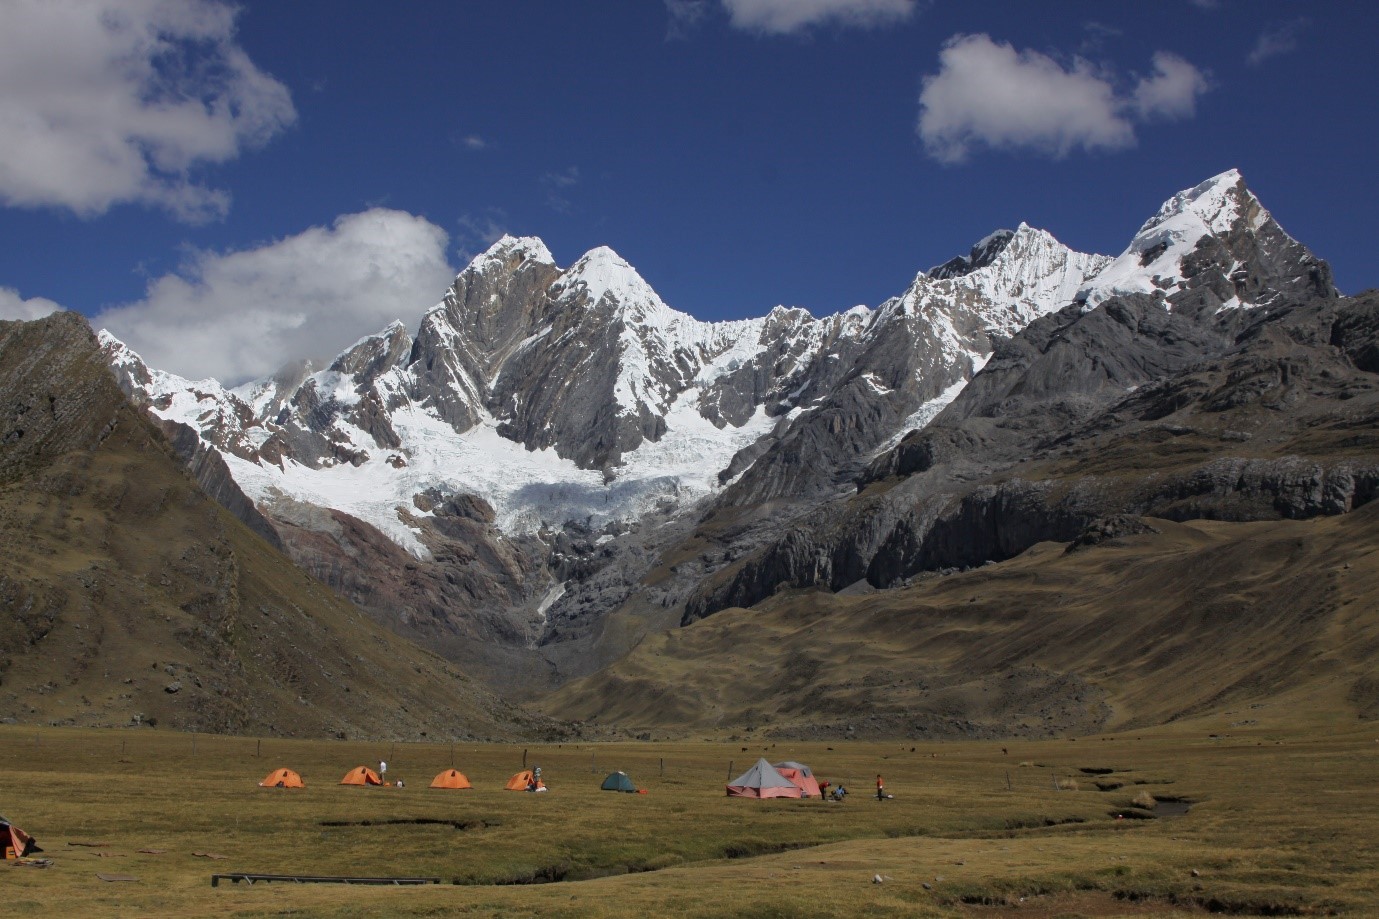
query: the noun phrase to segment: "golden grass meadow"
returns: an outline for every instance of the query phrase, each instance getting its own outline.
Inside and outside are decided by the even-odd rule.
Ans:
[[[4,814],[35,836],[51,866],[0,865],[9,915],[128,916],[796,916],[1069,917],[1235,915],[1379,915],[1379,796],[1374,795],[1379,728],[1341,718],[1294,717],[1284,701],[1138,732],[1046,741],[754,743],[712,742],[507,745],[373,743],[193,735],[154,730],[0,729],[0,761],[8,784]],[[723,785],[758,758],[804,760],[821,778],[850,787],[846,802],[730,799]],[[210,882],[213,873],[439,877],[439,886],[398,887]],[[348,769],[383,759],[406,788],[357,788],[336,784]],[[540,765],[551,791],[540,795],[502,790],[525,756],[528,765]],[[280,765],[302,773],[306,789],[260,789],[258,781]],[[444,792],[426,787],[453,760],[475,789]],[[613,769],[626,770],[647,795],[603,792],[598,784]],[[894,798],[878,802],[873,791],[877,772]]]

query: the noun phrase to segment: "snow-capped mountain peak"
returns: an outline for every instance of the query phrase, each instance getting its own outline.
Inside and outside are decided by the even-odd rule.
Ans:
[[[1194,187],[1177,193],[1163,204],[1155,215],[1145,222],[1136,235],[1136,242],[1143,237],[1153,238],[1153,230],[1169,225],[1186,228],[1199,224],[1209,232],[1219,234],[1228,232],[1244,207],[1252,203],[1258,208],[1257,200],[1244,184],[1238,169],[1233,168],[1208,179]],[[1260,207],[1259,210],[1267,220],[1268,214]]]
[[[1035,318],[1063,308],[1084,292],[1089,307],[1119,292],[1164,291],[1166,298],[1220,288],[1216,303],[1288,288],[1277,279],[1285,268],[1301,285],[1330,283],[1322,266],[1284,236],[1233,170],[1170,198],[1119,258],[1077,252],[1026,223],[990,234],[959,257],[917,276],[907,291],[876,307],[858,306],[818,320],[801,308],[778,307],[762,318],[709,323],[670,308],[628,262],[607,246],[595,248],[562,271],[539,238],[504,236],[465,269],[412,335],[400,322],[362,338],[322,370],[304,363],[231,391],[212,381],[193,383],[152,371],[113,338],[104,343],[123,385],[163,418],[185,422],[222,453],[246,493],[263,506],[284,499],[345,511],[374,525],[413,552],[423,552],[418,521],[429,514],[411,499],[420,493],[482,494],[507,532],[528,532],[569,520],[601,522],[635,518],[649,507],[683,505],[719,491],[733,480],[764,501],[807,482],[825,488],[839,469],[931,419],[985,363],[997,338],[1016,334]]]
[[[629,263],[609,247],[601,246],[589,251],[564,272],[553,289],[571,294],[583,293],[586,304],[593,305],[609,300],[625,306],[643,307],[638,311],[648,318],[671,312],[652,288]]]
[[[931,268],[922,274],[934,280],[950,279],[964,275],[989,264],[1004,250],[1016,233],[1008,229],[998,229],[973,245],[968,255],[959,255],[940,265]],[[1022,222],[1020,229],[1025,229],[1026,225]]]
[[[708,323],[670,308],[628,262],[608,247],[596,247],[562,272],[538,238],[503,237],[460,274],[442,302],[425,314],[414,336],[400,322],[359,340],[322,370],[306,367],[232,391],[147,374],[126,374],[128,388],[143,390],[154,410],[190,425],[223,452],[247,492],[263,504],[285,497],[351,512],[419,553],[408,489],[484,494],[502,527],[526,530],[571,519],[606,520],[637,516],[649,502],[688,502],[714,492],[733,457],[782,423],[813,424],[807,415],[856,385],[887,398],[887,417],[909,419],[938,392],[948,392],[980,365],[993,333],[1008,334],[1032,317],[1057,307],[1065,287],[1085,281],[1087,255],[1072,253],[1046,233],[1024,226],[992,235],[974,248],[966,273],[941,280],[920,275],[910,293],[874,310],[862,305],[818,320],[800,308],[777,307],[767,317]],[[868,449],[896,432],[868,428],[856,449]],[[552,499],[530,508],[522,504],[547,485]]]
[[[556,264],[553,256],[543,241],[536,237],[516,237],[505,234],[495,242],[484,252],[472,260],[466,270],[483,272],[489,270],[496,266],[507,266],[525,261],[529,261],[552,266]]]
[[[1170,310],[1188,297],[1200,302],[1208,289],[1217,309],[1251,306],[1303,288],[1329,296],[1332,291],[1329,268],[1284,232],[1249,189],[1239,171],[1232,168],[1169,198],[1136,234],[1125,250],[1086,285],[1077,297],[1089,309],[1114,296],[1137,293],[1160,297]]]
[[[1079,289],[1110,261],[1107,256],[1077,252],[1062,244],[1052,234],[1022,222],[1016,230],[998,230],[979,241],[966,256],[959,256],[919,276],[899,303],[906,310],[923,312],[977,309],[982,316],[975,325],[997,335],[1011,335],[1038,316],[1057,310],[1072,302]]]

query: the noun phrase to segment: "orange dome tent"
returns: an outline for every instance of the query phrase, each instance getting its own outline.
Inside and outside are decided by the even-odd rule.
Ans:
[[[530,770],[524,770],[512,776],[508,781],[505,787],[506,790],[526,791],[534,783],[537,789],[545,789],[545,783],[535,779],[534,773]]]
[[[292,770],[283,767],[272,772],[258,784],[262,787],[301,788],[305,785],[299,774]]]
[[[4,847],[3,855],[5,860],[15,860],[43,850],[37,846],[35,840],[29,835],[19,828],[10,823],[7,818],[0,816],[0,842]]]
[[[339,784],[361,786],[368,785],[379,786],[383,784],[377,773],[365,766],[358,766],[345,775]]]
[[[430,785],[431,788],[452,789],[471,789],[472,785],[465,775],[452,768],[438,774]]]

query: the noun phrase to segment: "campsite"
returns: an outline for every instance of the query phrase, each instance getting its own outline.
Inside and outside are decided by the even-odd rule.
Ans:
[[[1144,732],[1038,741],[784,743],[761,740],[524,745],[360,742],[194,735],[147,729],[98,731],[0,726],[0,762],[9,781],[5,816],[35,837],[51,867],[0,866],[15,913],[56,915],[533,916],[636,916],[672,912],[695,916],[1133,916],[1375,914],[1379,911],[1379,804],[1373,794],[1373,758],[1379,751],[1379,732],[1363,722],[1304,727],[1279,707],[1180,722]],[[842,782],[853,792],[843,804],[814,798],[753,800],[727,795],[725,784],[760,760],[805,763],[821,781]],[[210,884],[211,874],[231,872],[357,876],[432,876],[439,886],[366,888],[324,884]],[[383,758],[406,788],[338,785],[348,769]],[[525,765],[540,766],[549,794],[513,794],[503,786]],[[283,767],[299,773],[305,788],[260,787],[259,783]],[[600,785],[618,770],[647,794],[607,794]],[[427,784],[453,767],[473,786],[460,792]],[[877,802],[867,786],[882,771],[892,800]]]

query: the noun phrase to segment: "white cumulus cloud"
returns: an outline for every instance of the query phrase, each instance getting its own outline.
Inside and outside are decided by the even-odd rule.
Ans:
[[[288,88],[257,68],[234,39],[235,9],[215,0],[6,0],[0,7],[0,201],[11,206],[64,208],[84,217],[100,215],[117,203],[133,202],[164,208],[180,219],[195,222],[222,216],[230,204],[228,192],[198,184],[192,173],[195,167],[232,160],[244,150],[262,144],[296,119]]]
[[[63,309],[61,305],[51,300],[40,297],[25,300],[14,288],[0,287],[0,320],[31,320],[38,319]]]
[[[916,10],[916,0],[721,0],[730,15],[730,22],[736,28],[770,34],[791,34],[821,23],[831,22],[851,26],[876,26],[900,21],[909,18]]]
[[[1135,121],[1151,117],[1185,117],[1193,114],[1196,97],[1207,89],[1207,78],[1186,60],[1164,51],[1153,56],[1154,72],[1141,80],[1126,94],[1117,90],[1115,73],[1077,57],[1067,66],[1036,50],[1019,51],[984,34],[955,36],[946,42],[940,54],[939,73],[924,77],[918,131],[929,153],[941,162],[963,162],[975,148],[1012,149],[1028,148],[1060,158],[1076,149],[1115,150],[1135,144]]]
[[[1167,52],[1157,52],[1153,57],[1153,75],[1140,79],[1132,93],[1136,111],[1143,117],[1185,118],[1194,115],[1197,97],[1208,89],[1207,77],[1193,65],[1177,55]]]
[[[331,227],[316,227],[257,248],[225,253],[197,252],[176,272],[151,281],[144,300],[107,309],[91,320],[94,327],[105,328],[140,353],[150,366],[194,379],[213,377],[231,385],[271,373],[290,360],[302,357],[330,358],[357,340],[399,318],[411,327],[426,309],[438,302],[455,275],[446,258],[447,233],[425,219],[402,211],[378,208],[339,217]]]

